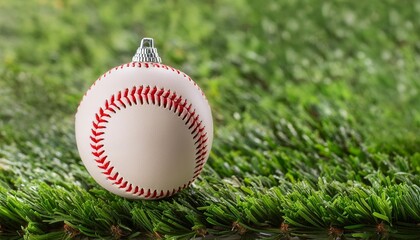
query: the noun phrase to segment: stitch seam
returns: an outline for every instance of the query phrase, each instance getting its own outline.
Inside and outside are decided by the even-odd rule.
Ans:
[[[113,72],[126,68],[131,68],[129,67],[136,68],[143,68],[141,67],[148,68],[160,68],[177,73],[179,75],[181,75],[195,86],[200,92],[203,98],[207,101],[207,98],[206,98],[204,93],[198,85],[186,74],[176,69],[160,63],[135,62],[131,62],[129,63],[125,63],[110,69],[110,70],[106,72],[97,79],[90,87],[85,93],[77,109],[81,108],[80,107],[80,105],[84,100],[84,99],[95,85],[108,75],[112,73]]]
[[[130,89],[127,88],[112,95],[106,100],[104,105],[99,108],[92,123],[91,133],[89,137],[91,150],[98,167],[107,178],[110,181],[119,188],[135,195],[150,199],[156,199],[170,196],[189,186],[200,175],[205,163],[205,157],[207,153],[207,133],[200,117],[190,103],[184,98],[171,91],[160,88],[141,85],[137,87],[135,86]],[[108,160],[108,157],[104,148],[105,133],[106,125],[115,113],[120,110],[135,105],[146,105],[144,104],[161,106],[171,111],[184,121],[184,123],[188,128],[195,143],[195,164],[193,176],[191,180],[178,188],[166,191],[154,189],[147,189],[130,183],[121,176],[119,172],[115,171],[115,167],[112,164],[112,160]]]

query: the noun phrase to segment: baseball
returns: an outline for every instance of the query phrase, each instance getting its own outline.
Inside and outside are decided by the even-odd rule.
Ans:
[[[82,160],[91,176],[105,189],[120,196],[133,199],[158,199],[173,195],[187,187],[197,178],[208,158],[211,147],[213,135],[213,126],[211,110],[203,93],[194,81],[183,72],[159,63],[145,62],[130,62],[114,68],[102,75],[85,94],[78,108],[75,118],[75,130],[77,146]]]

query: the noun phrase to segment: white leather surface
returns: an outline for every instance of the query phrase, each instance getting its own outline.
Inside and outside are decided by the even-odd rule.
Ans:
[[[102,124],[107,127],[103,129],[104,134],[100,137],[105,138],[101,143],[107,155],[107,159],[114,168],[111,175],[117,172],[127,181],[134,186],[138,186],[142,188],[166,192],[178,189],[192,180],[196,163],[196,145],[190,130],[185,124],[184,120],[172,111],[161,106],[150,104],[133,104],[113,113],[109,113],[108,122]],[[84,97],[78,109],[75,126],[77,146],[82,160],[87,169],[94,179],[104,188],[116,194],[129,198],[145,198],[144,195],[135,194],[106,178],[110,175],[103,174],[104,170],[99,168],[91,146],[92,124],[95,119],[95,115],[110,97],[127,88],[146,86],[161,88],[174,92],[190,103],[201,121],[208,138],[205,159],[207,160],[211,147],[213,136],[213,125],[210,107],[198,87],[182,73],[160,67],[154,67],[150,64],[149,68],[133,66],[129,64],[117,70],[113,69],[94,84]]]

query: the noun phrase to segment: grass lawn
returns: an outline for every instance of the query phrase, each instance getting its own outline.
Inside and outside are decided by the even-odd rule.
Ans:
[[[139,239],[162,238],[185,239],[201,236],[241,238],[306,239],[420,239],[420,2],[399,0],[373,1],[255,1],[249,0],[175,1],[33,0],[29,1],[0,1],[0,238],[21,239],[59,239],[76,238]],[[215,134],[212,152],[202,174],[192,186],[171,198],[158,201],[134,201],[123,199],[104,190],[91,178],[79,158],[74,137],[74,114],[84,93],[99,76],[110,68],[130,61],[142,37],[153,37],[164,63],[186,72],[201,86],[212,106]]]

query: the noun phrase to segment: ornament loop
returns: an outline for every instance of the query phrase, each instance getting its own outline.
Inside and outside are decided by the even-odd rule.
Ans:
[[[141,41],[140,46],[137,50],[135,55],[133,56],[132,61],[135,62],[150,62],[161,63],[161,59],[158,54],[157,50],[154,46],[154,43],[153,38],[143,38]]]
[[[140,48],[144,48],[147,43],[150,46],[148,47],[154,48],[154,42],[152,38],[144,38],[141,40],[140,47]]]

